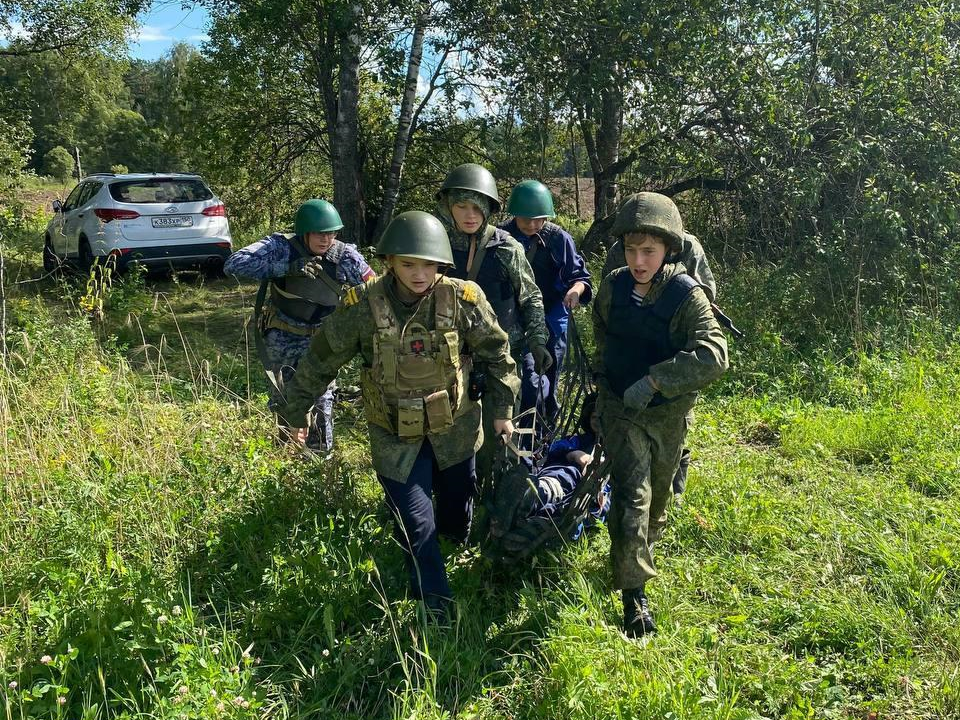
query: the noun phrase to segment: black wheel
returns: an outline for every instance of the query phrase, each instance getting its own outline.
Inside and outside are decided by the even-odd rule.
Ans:
[[[224,270],[224,261],[221,259],[216,259],[205,262],[201,267],[201,271],[205,278],[210,279],[217,279],[225,277]]]
[[[78,269],[83,273],[88,273],[93,264],[94,257],[88,241],[86,238],[81,238],[79,242],[78,251]]]
[[[43,266],[44,272],[49,273],[53,273],[59,270],[62,263],[53,250],[49,237],[46,237],[44,243],[42,254]]]

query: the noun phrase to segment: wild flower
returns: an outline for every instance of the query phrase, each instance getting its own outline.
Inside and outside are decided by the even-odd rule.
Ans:
[[[64,696],[58,696],[57,701],[59,705],[65,705],[68,699]]]
[[[169,619],[166,614],[162,614],[157,618],[157,622],[161,624],[167,623]]]
[[[41,657],[40,662],[45,665],[49,665],[52,661],[53,659],[50,655],[46,654]]]
[[[244,709],[249,709],[250,705],[250,701],[245,700],[241,703],[241,707]]]
[[[225,711],[225,707],[224,703],[221,702],[217,704],[216,708],[217,712],[221,713]]]
[[[323,657],[327,657],[331,654],[330,653],[329,649],[325,648],[322,652]]]
[[[181,686],[178,691],[181,696],[186,696],[189,692],[189,688],[186,686]]]
[[[211,648],[211,652],[214,656],[218,656],[220,653],[220,649],[216,647]]]
[[[18,684],[16,681],[12,681],[8,684],[8,688],[11,690],[16,690],[18,686]]]
[[[178,605],[174,605],[172,609],[172,614],[175,616],[179,616],[182,614],[182,610],[181,606]]]
[[[235,706],[241,706],[245,699],[241,696],[236,696],[233,701]]]

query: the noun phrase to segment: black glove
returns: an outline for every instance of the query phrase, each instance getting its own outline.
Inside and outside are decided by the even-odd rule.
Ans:
[[[537,374],[544,374],[553,364],[553,357],[544,345],[535,345],[530,349],[534,359],[534,366]]]
[[[658,392],[651,382],[648,376],[646,376],[628,387],[624,393],[623,402],[626,407],[633,410],[641,410],[647,407],[657,393]]]
[[[306,277],[316,279],[324,270],[322,264],[322,257],[318,256],[300,259],[291,263],[288,272],[288,276],[299,277]]]

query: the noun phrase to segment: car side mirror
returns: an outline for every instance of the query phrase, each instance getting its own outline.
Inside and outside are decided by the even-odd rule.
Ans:
[[[59,199],[55,199],[52,203],[52,208],[55,213],[58,213],[62,211],[62,204]]]

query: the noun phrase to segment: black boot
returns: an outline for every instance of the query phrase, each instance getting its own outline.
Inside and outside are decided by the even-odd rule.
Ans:
[[[649,608],[648,600],[642,587],[635,589],[624,589],[622,593],[624,610],[624,618],[623,629],[627,637],[637,638],[647,634],[656,634],[656,626]]]

